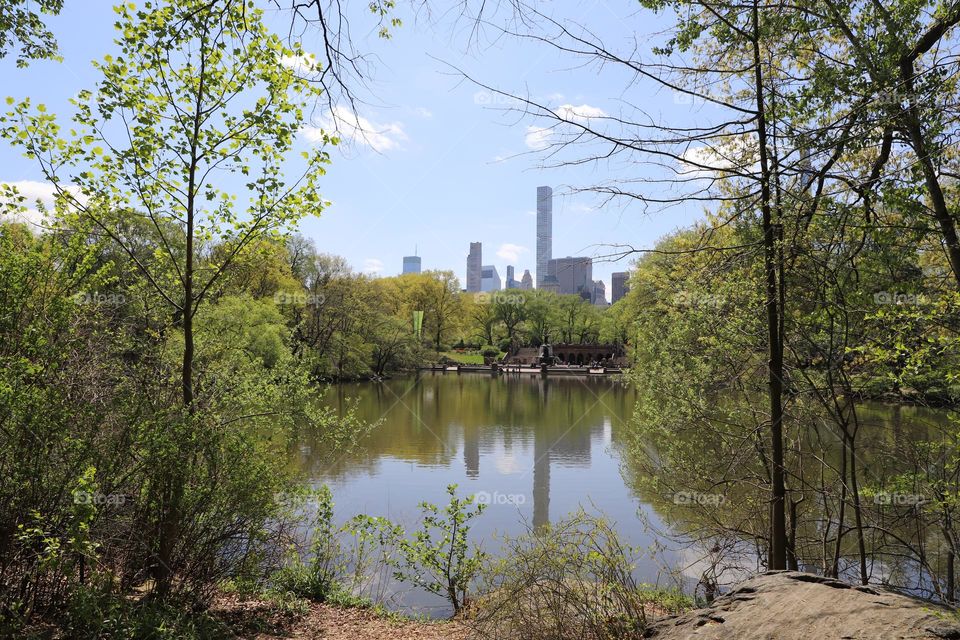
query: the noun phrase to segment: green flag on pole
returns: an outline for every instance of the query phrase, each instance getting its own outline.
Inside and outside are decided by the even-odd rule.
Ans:
[[[421,337],[424,312],[421,310],[413,310],[413,322],[414,330],[415,334],[418,339]]]

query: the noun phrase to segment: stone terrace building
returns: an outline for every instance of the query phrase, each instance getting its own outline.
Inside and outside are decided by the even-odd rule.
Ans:
[[[587,366],[595,363],[603,366],[620,367],[626,366],[628,363],[625,351],[622,346],[610,344],[560,344],[552,344],[553,353],[560,365]],[[506,358],[506,364],[537,365],[538,348],[523,348]]]

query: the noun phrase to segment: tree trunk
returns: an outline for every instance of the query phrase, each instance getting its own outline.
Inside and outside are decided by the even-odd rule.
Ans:
[[[947,255],[955,281],[960,287],[960,240],[957,233],[955,221],[948,209],[943,191],[941,186],[923,134],[920,116],[914,97],[914,66],[912,60],[906,58],[900,64],[901,78],[909,97],[909,104],[902,118],[912,146],[922,169],[934,216],[940,228]]]
[[[862,510],[858,486],[856,467],[855,442],[851,436],[849,449],[850,457],[850,471],[851,491],[854,505],[855,523],[857,531],[858,550],[860,561],[860,571],[861,583],[866,585],[869,579],[867,567],[865,544],[862,520]]]
[[[766,298],[768,345],[768,387],[771,430],[771,471],[772,477],[771,536],[769,569],[786,569],[786,545],[785,488],[782,422],[783,418],[782,396],[783,388],[783,346],[780,333],[780,292],[778,281],[776,229],[772,219],[770,182],[771,176],[768,156],[764,96],[763,73],[761,65],[759,15],[758,2],[754,0],[752,12],[754,70],[757,113],[757,127],[760,165],[761,203],[764,251],[764,267],[766,278]]]
[[[955,556],[952,550],[950,550],[947,555],[946,600],[951,603],[955,601]]]
[[[195,352],[193,324],[194,316],[194,247],[196,182],[198,166],[197,148],[202,118],[201,112],[204,92],[205,57],[202,53],[199,74],[200,81],[194,105],[195,110],[193,115],[190,162],[188,172],[185,241],[185,260],[182,283],[183,287],[182,317],[184,345],[181,372],[181,385],[183,412],[182,420],[186,420],[188,430],[193,428],[192,420],[195,409],[194,402],[193,367]],[[186,479],[183,469],[191,464],[188,459],[183,466],[175,465],[170,469],[167,506],[162,517],[160,529],[161,536],[158,545],[158,565],[156,569],[156,592],[162,598],[168,594],[174,577],[174,556],[176,544],[180,534],[180,522]]]
[[[838,529],[832,565],[830,573],[831,577],[835,578],[839,578],[839,561],[841,553],[841,548],[844,531],[847,479],[847,440],[845,436],[842,436],[842,452],[840,474],[840,482],[841,490],[838,508]]]
[[[796,545],[798,525],[798,501],[790,500],[790,533],[786,550],[787,556],[787,565],[789,569],[795,571],[799,570],[799,564],[795,545]]]

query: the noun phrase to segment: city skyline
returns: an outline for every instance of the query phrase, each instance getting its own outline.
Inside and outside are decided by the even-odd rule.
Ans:
[[[529,269],[524,269],[524,282],[515,280],[515,265],[508,264],[502,279],[495,264],[483,264],[482,241],[470,242],[466,263],[466,275],[462,290],[473,293],[512,289],[541,289],[565,295],[579,295],[594,304],[602,306],[613,303],[606,300],[606,283],[601,279],[593,280],[593,258],[589,256],[570,256],[556,259],[552,257],[552,211],[553,191],[551,186],[538,186],[536,190],[536,222],[535,229],[537,282],[535,286],[528,282],[530,278]],[[419,256],[404,256],[402,274],[421,272]],[[612,274],[610,291],[621,293],[625,283],[614,280],[616,276],[626,277],[624,272]]]
[[[355,271],[381,277],[402,273],[402,258],[418,243],[424,270],[451,270],[465,287],[467,240],[484,242],[487,264],[495,264],[502,275],[508,264],[535,274],[535,205],[532,195],[537,185],[553,185],[553,255],[596,255],[610,252],[600,245],[622,241],[641,248],[651,248],[658,237],[703,216],[699,205],[648,215],[624,201],[610,202],[576,189],[595,180],[586,167],[541,168],[537,155],[528,153],[543,144],[545,134],[527,130],[535,122],[511,123],[501,109],[493,108],[497,95],[449,78],[447,63],[494,75],[527,59],[522,72],[531,92],[550,106],[592,107],[616,114],[617,101],[609,99],[609,82],[590,76],[574,81],[571,74],[554,74],[554,61],[536,56],[536,47],[520,41],[502,43],[484,54],[482,63],[467,51],[457,51],[429,36],[432,26],[410,24],[399,30],[390,41],[371,40],[371,54],[389,58],[394,69],[377,76],[378,104],[357,105],[358,127],[344,129],[325,178],[319,186],[322,198],[330,203],[318,218],[303,219],[298,232],[315,243],[319,252],[342,256]],[[71,113],[70,97],[97,80],[97,72],[88,62],[112,51],[114,14],[110,3],[66,3],[63,13],[49,21],[60,34],[63,53],[71,65],[37,61],[26,76],[12,65],[2,75],[5,83],[22,88],[54,113]],[[51,207],[51,191],[41,175],[12,148],[2,151],[6,172],[0,180],[17,185],[31,203],[39,198]],[[650,96],[647,105],[652,115],[678,110],[671,94]],[[610,272],[624,270],[628,263],[594,262],[594,278],[603,279],[611,292]],[[628,10],[619,15],[599,16],[601,29],[610,34],[621,33]],[[322,42],[307,38],[302,45],[311,52],[322,52]],[[305,136],[298,144],[306,151],[314,146]],[[317,113],[318,126],[325,113]]]

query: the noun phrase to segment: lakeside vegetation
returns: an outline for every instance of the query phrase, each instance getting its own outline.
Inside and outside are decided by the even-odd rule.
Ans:
[[[250,293],[277,305],[292,328],[298,355],[308,362],[314,378],[328,380],[345,380],[384,376],[438,362],[442,355],[455,362],[483,364],[483,351],[498,357],[522,347],[557,342],[584,344],[625,344],[627,320],[619,304],[603,309],[580,297],[543,291],[506,290],[487,293],[468,293],[461,290],[461,284],[451,271],[432,271],[388,277],[374,277],[354,272],[341,257],[318,254],[308,240],[295,236],[269,250],[271,262],[265,270],[271,277],[258,280]],[[414,332],[414,311],[423,312],[420,336]],[[262,256],[256,264],[265,265]]]
[[[651,126],[646,121],[535,112],[648,168],[668,158],[681,166],[677,199],[708,202],[702,222],[664,238],[632,264],[628,297],[607,309],[543,291],[466,295],[451,271],[381,278],[362,276],[295,233],[299,221],[327,206],[320,194],[335,134],[301,156],[294,145],[309,110],[324,96],[321,67],[309,64],[304,78],[282,62],[305,52],[266,27],[261,7],[229,0],[173,0],[117,7],[117,52],[95,63],[102,80],[75,97],[69,122],[27,98],[7,100],[0,136],[23,152],[57,193],[42,230],[4,220],[0,229],[0,633],[55,632],[68,637],[210,637],[224,630],[202,613],[223,590],[264,598],[295,615],[305,598],[352,606],[377,604],[378,595],[363,593],[367,572],[376,566],[443,598],[484,637],[514,637],[531,628],[544,637],[643,637],[648,607],[681,609],[718,594],[725,570],[800,569],[864,583],[883,582],[947,603],[957,603],[960,490],[960,267],[955,36],[960,4],[931,2],[782,5],[641,1],[642,8],[678,13],[668,42],[652,51],[673,90],[716,104],[726,116],[707,127]],[[422,518],[409,530],[374,514],[335,527],[329,491],[311,492],[286,460],[295,437],[307,434],[319,456],[332,462],[379,425],[315,401],[322,382],[386,376],[444,358],[466,362],[548,342],[623,344],[634,366],[628,380],[638,395],[624,466],[629,481],[709,563],[693,596],[645,588],[633,579],[633,555],[610,524],[582,513],[508,541],[498,562],[468,543],[467,533],[484,508],[450,488],[448,505],[422,504]],[[55,42],[25,2],[1,0],[0,51],[19,41],[23,60],[56,55]],[[943,419],[921,435],[882,432],[864,398],[941,407]],[[577,55],[638,70],[600,43]],[[5,184],[3,214],[22,214],[34,206]],[[391,2],[372,6],[382,20],[396,9]],[[422,334],[414,332],[413,312],[423,311]],[[563,48],[567,32],[543,45]]]

